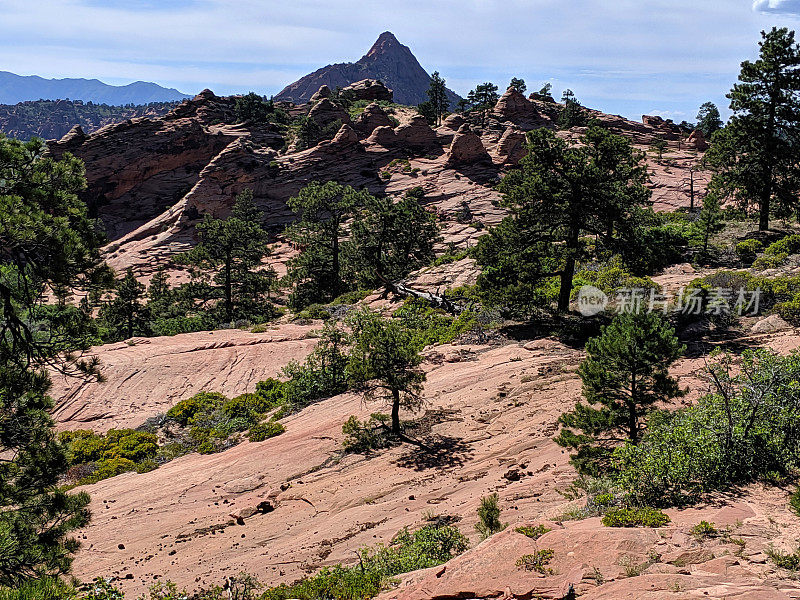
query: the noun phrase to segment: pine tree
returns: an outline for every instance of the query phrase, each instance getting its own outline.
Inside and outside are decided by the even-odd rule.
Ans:
[[[435,124],[441,124],[442,117],[448,112],[449,106],[445,81],[436,70],[431,76],[430,85],[427,94],[435,120]]]
[[[473,90],[468,93],[467,99],[471,105],[473,110],[477,110],[481,112],[482,122],[485,122],[487,113],[494,107],[499,99],[498,87],[489,81],[479,85]]]
[[[562,99],[564,105],[559,114],[558,123],[559,129],[569,129],[573,127],[582,126],[586,125],[586,117],[582,107],[572,90],[568,89],[563,92]]]
[[[774,28],[769,32],[763,32],[759,58],[755,62],[743,61],[738,82],[728,95],[733,114],[727,126],[714,136],[714,143],[706,155],[706,162],[717,171],[711,184],[725,196],[733,196],[744,206],[757,205],[759,213],[759,230],[768,230],[771,212],[776,208],[788,212],[796,207],[800,193],[800,144],[796,142],[800,128],[800,47],[795,41],[795,34],[784,28]]]
[[[272,307],[264,299],[270,281],[274,281],[274,271],[270,268],[261,268],[262,261],[269,254],[267,233],[262,226],[263,214],[255,207],[251,190],[245,190],[236,197],[230,215],[225,219],[218,219],[207,215],[197,227],[199,242],[197,246],[180,257],[178,262],[191,266],[193,274],[201,283],[194,288],[202,291],[197,295],[204,300],[219,300],[224,319],[229,322],[237,318],[272,316]]]
[[[522,94],[526,92],[527,88],[526,84],[524,80],[520,78],[513,77],[510,82],[509,87],[510,88]]]
[[[711,139],[711,136],[717,131],[722,128],[723,124],[720,113],[716,105],[711,102],[705,102],[700,108],[697,117],[697,121],[696,128],[702,132],[707,139]]]
[[[377,395],[387,399],[391,406],[391,432],[396,435],[401,435],[400,409],[417,410],[423,403],[421,395],[426,374],[418,367],[423,359],[415,342],[413,334],[396,321],[383,319],[380,315],[366,309],[352,312],[346,320],[352,331],[352,347],[349,357],[347,370],[350,381],[364,396],[365,400],[372,400]]]
[[[529,133],[528,154],[501,182],[499,189],[503,194],[503,204],[511,214],[479,240],[474,255],[482,270],[478,283],[487,300],[512,308],[523,314],[530,314],[534,307],[545,302],[540,287],[544,280],[559,277],[558,311],[568,310],[576,262],[588,258],[590,249],[583,239],[586,235],[596,236],[599,247],[626,254],[637,234],[638,213],[649,203],[650,192],[646,186],[647,174],[641,155],[633,149],[629,141],[598,126],[591,126],[579,146],[571,146],[550,130],[540,129]]]
[[[370,288],[380,284],[383,280],[396,280],[421,267],[430,264],[435,257],[434,244],[439,240],[438,229],[435,216],[424,208],[420,202],[423,192],[421,188],[413,188],[398,200],[391,197],[380,198],[372,196],[366,198],[364,209],[358,212],[351,227],[351,237],[342,245],[349,280],[363,287]]]
[[[287,237],[301,249],[301,254],[289,261],[287,278],[296,285],[289,301],[296,307],[303,307],[316,302],[328,302],[348,289],[343,277],[341,240],[344,234],[344,223],[354,215],[357,208],[365,205],[370,199],[369,193],[332,181],[325,183],[313,182],[288,201],[288,206],[298,215],[298,220],[287,229]]]
[[[132,269],[128,267],[125,277],[116,283],[116,297],[101,310],[101,317],[114,331],[109,338],[114,340],[131,338],[135,335],[149,335],[149,312],[143,301],[145,297],[145,286],[137,281]]]
[[[716,233],[723,230],[725,226],[724,221],[724,216],[715,193],[711,192],[704,199],[702,208],[695,223],[702,239],[702,250],[704,255],[707,254],[710,237]]]
[[[68,494],[58,486],[67,466],[64,448],[57,442],[49,413],[54,403],[47,395],[50,385],[47,368],[67,374],[99,377],[96,361],[77,361],[70,352],[87,349],[97,335],[91,315],[66,301],[73,289],[87,289],[95,284],[103,271],[97,249],[100,239],[78,194],[85,186],[83,163],[67,154],[60,162],[42,156],[45,148],[39,141],[21,142],[0,137],[0,214],[4,215],[0,236],[0,457],[0,573],[0,586],[15,586],[27,579],[68,572],[77,541],[68,537],[71,531],[89,522],[88,494]],[[59,290],[60,299],[54,304],[43,304],[47,289]]]
[[[573,411],[563,414],[559,419],[565,428],[556,439],[560,445],[577,449],[576,463],[591,473],[593,462],[607,458],[607,448],[596,446],[600,435],[613,440],[620,434],[633,444],[639,442],[644,420],[656,403],[665,402],[682,395],[676,380],[669,375],[668,368],[685,350],[678,340],[673,329],[658,313],[641,311],[619,314],[608,326],[604,327],[600,336],[589,341],[586,347],[587,356],[578,371],[583,384],[583,394],[587,404],[577,403]],[[581,430],[578,436],[571,429]]]

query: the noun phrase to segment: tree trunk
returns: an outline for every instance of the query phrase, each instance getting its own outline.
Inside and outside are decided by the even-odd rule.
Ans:
[[[636,400],[635,400],[637,393],[636,380],[635,375],[631,375],[631,398],[627,401],[628,411],[628,418],[629,438],[633,444],[637,444],[638,440],[638,427],[636,411]]]
[[[224,269],[225,269],[225,288],[224,292],[225,296],[225,306],[227,318],[231,322],[233,319],[232,284],[231,265],[231,257],[228,255],[226,262]]]
[[[399,390],[393,388],[392,393],[392,400],[391,427],[393,434],[398,435],[401,433],[400,426],[399,412],[400,408],[400,395]]]
[[[559,313],[568,312],[576,263],[575,256],[579,246],[580,234],[580,227],[576,225],[574,216],[572,221],[570,234],[566,244],[568,255],[564,268],[560,276],[560,282],[558,304],[557,309]]]

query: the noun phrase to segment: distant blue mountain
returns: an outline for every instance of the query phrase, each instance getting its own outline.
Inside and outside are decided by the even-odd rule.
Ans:
[[[37,76],[22,76],[0,70],[0,104],[14,104],[29,100],[53,100],[64,99],[88,101],[113,105],[135,104],[139,105],[154,102],[178,101],[191,96],[171,88],[166,88],[153,83],[139,81],[123,86],[115,86],[104,83],[96,79],[80,79],[76,78],[60,79],[47,79]]]

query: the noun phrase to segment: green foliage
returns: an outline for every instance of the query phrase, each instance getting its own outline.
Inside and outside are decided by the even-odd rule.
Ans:
[[[346,351],[350,341],[350,336],[332,320],[324,324],[318,343],[302,364],[292,360],[281,372],[288,380],[282,386],[282,393],[287,404],[294,409],[299,409],[317,400],[344,392],[348,387],[346,368],[348,361]]]
[[[203,412],[210,412],[220,408],[227,398],[222,394],[215,392],[200,392],[192,397],[182,400],[168,410],[167,416],[173,419],[182,425],[186,426],[192,421],[196,414]]]
[[[716,172],[710,185],[711,192],[721,198],[732,197],[746,209],[754,205],[759,209],[759,230],[768,230],[770,216],[775,208],[786,215],[795,208],[800,188],[800,174],[797,169],[799,149],[793,140],[800,123],[798,95],[800,80],[796,67],[800,59],[800,47],[795,42],[794,32],[784,28],[774,28],[768,32],[762,32],[759,57],[756,61],[743,61],[738,81],[728,95],[733,113],[728,125],[714,134],[711,146],[704,159]]]
[[[290,585],[285,584],[265,590],[262,600],[318,600],[323,598],[333,600],[368,600],[387,588],[393,577],[403,573],[439,565],[468,549],[468,541],[454,526],[439,526],[432,524],[412,532],[405,529],[400,531],[387,547],[380,545],[373,549],[365,548],[359,552],[359,564],[352,567],[338,565],[324,568],[315,574]]]
[[[670,522],[670,517],[658,509],[644,506],[646,507],[627,507],[613,508],[607,511],[602,520],[602,524],[607,527],[648,527],[655,528],[662,527]]]
[[[587,122],[587,118],[582,106],[571,89],[567,89],[563,93],[561,101],[564,105],[559,113],[558,122],[559,129],[565,130],[574,127],[586,126]]]
[[[710,139],[715,132],[722,128],[723,124],[719,110],[715,104],[711,102],[704,102],[701,106],[697,115],[697,121],[696,128],[702,132],[706,139]]]
[[[652,147],[653,151],[657,153],[659,162],[663,159],[663,153],[668,149],[668,144],[666,140],[662,138],[657,138],[652,142]]]
[[[548,548],[538,550],[534,553],[521,556],[515,563],[517,567],[530,571],[535,571],[542,574],[552,574],[553,570],[547,566],[552,560],[555,554],[554,550]]]
[[[724,222],[723,213],[720,207],[720,203],[715,193],[710,193],[703,199],[703,205],[695,225],[702,239],[702,250],[704,254],[708,252],[708,246],[711,236],[723,230],[725,226]]]
[[[525,82],[522,78],[513,77],[510,82],[509,87],[522,94],[526,93],[527,87]]]
[[[286,235],[294,243],[302,247],[302,252],[288,263],[287,280],[295,285],[289,300],[292,306],[302,308],[310,304],[330,301],[348,289],[343,277],[341,240],[345,221],[353,216],[357,208],[366,205],[371,196],[367,191],[358,191],[351,187],[330,181],[326,183],[312,182],[287,202],[289,207],[297,214],[298,220],[287,228]]]
[[[434,246],[439,240],[439,232],[434,214],[426,210],[421,203],[423,192],[421,188],[417,187],[407,191],[400,199],[366,196],[363,210],[357,211],[350,229],[350,238],[342,246],[345,277],[349,286],[373,288],[379,285],[385,280],[394,281],[431,262],[435,257]]]
[[[99,315],[100,320],[109,331],[108,340],[113,341],[130,338],[136,335],[150,335],[149,312],[143,301],[145,294],[145,286],[139,283],[133,273],[132,269],[128,267],[125,277],[117,282],[115,298],[110,302],[102,306]]]
[[[197,227],[199,242],[193,249],[180,256],[179,262],[190,266],[193,282],[185,288],[185,294],[193,300],[200,301],[201,307],[211,301],[214,310],[219,313],[218,321],[230,322],[235,320],[274,315],[274,308],[268,300],[270,292],[275,286],[276,278],[275,269],[262,267],[261,262],[270,253],[267,247],[268,235],[262,225],[263,213],[256,208],[251,190],[245,190],[236,197],[229,218],[219,219],[207,215]]]
[[[789,504],[791,509],[800,517],[800,486],[791,494]]]
[[[477,323],[474,313],[465,311],[454,317],[439,309],[433,308],[423,300],[410,298],[394,313],[393,318],[399,321],[404,328],[412,332],[415,346],[421,350],[428,346],[449,343],[463,333],[476,327]]]
[[[98,435],[88,430],[78,430],[60,433],[59,439],[66,447],[71,472],[81,473],[76,482],[79,485],[89,484],[130,471],[142,472],[151,469],[150,465],[157,456],[159,448],[156,434],[131,429],[111,430],[103,435]],[[75,469],[83,465],[83,469]]]
[[[767,548],[766,553],[776,566],[791,571],[796,571],[800,570],[800,549],[792,553],[787,553],[771,548]]]
[[[82,289],[95,293],[106,283],[108,270],[102,267],[97,249],[100,239],[79,194],[85,188],[84,165],[68,153],[60,160],[42,157],[46,147],[39,141],[23,143],[0,136],[0,213],[3,223],[0,238],[0,413],[0,540],[0,586],[15,587],[27,580],[67,572],[79,543],[68,534],[89,522],[88,494],[70,495],[57,487],[68,466],[65,449],[57,442],[50,413],[54,403],[48,395],[50,383],[47,369],[70,375],[98,376],[96,360],[78,361],[72,352],[87,349],[98,335],[86,300],[76,308],[69,300],[75,290]],[[54,296],[57,302],[45,306],[46,298]]]
[[[237,97],[234,107],[234,111],[237,123],[242,123],[246,122],[254,125],[263,124],[271,122],[276,123],[287,123],[289,119],[288,115],[282,110],[276,107],[271,99],[267,100],[254,92]]]
[[[252,442],[260,442],[285,432],[285,428],[282,424],[275,421],[268,421],[266,422],[257,424],[251,427],[247,435],[249,440]]]
[[[693,536],[699,539],[704,539],[714,537],[718,534],[718,531],[713,523],[703,520],[696,525],[692,527],[691,532]]]
[[[623,434],[633,445],[639,441],[645,418],[656,403],[665,402],[682,394],[675,379],[669,376],[668,368],[685,350],[676,337],[674,330],[659,314],[641,311],[637,313],[624,313],[615,317],[611,324],[603,328],[601,336],[589,340],[586,347],[587,356],[578,372],[582,380],[584,397],[588,404],[577,403],[573,411],[562,414],[559,421],[565,428],[556,439],[557,444],[578,450],[573,460],[583,473],[596,474],[607,466],[609,451],[605,444],[598,444],[599,436]],[[574,434],[570,429],[580,429],[581,435]],[[591,407],[600,404],[598,410]]]
[[[348,357],[346,373],[349,381],[368,401],[380,397],[391,403],[391,432],[396,435],[401,433],[399,409],[418,410],[422,403],[421,393],[426,376],[419,366],[422,360],[413,332],[406,328],[397,320],[386,320],[376,313],[365,309],[351,312],[346,319],[352,333],[352,346]]]
[[[449,103],[447,95],[446,83],[437,70],[431,76],[430,85],[426,93],[430,104],[432,114],[435,118],[435,124],[441,124],[442,117],[448,112],[449,107]]]
[[[0,600],[74,600],[77,596],[77,592],[60,579],[52,577],[43,577],[45,578],[28,580],[17,587],[8,588],[0,587]],[[109,600],[116,600],[116,598],[109,597]]]
[[[753,264],[756,259],[758,253],[763,250],[763,243],[756,239],[748,239],[736,244],[735,250],[737,255],[742,262],[747,265]]]
[[[699,400],[695,405],[651,418],[646,433],[638,445],[628,444],[615,450],[613,460],[618,473],[616,482],[636,504],[662,505],[679,504],[694,500],[709,492],[739,483],[788,475],[800,465],[800,443],[797,424],[800,420],[800,404],[797,391],[800,387],[800,354],[794,352],[784,357],[766,350],[745,350],[735,368],[732,356],[721,354],[708,366],[708,375],[716,391]]]
[[[499,498],[496,492],[490,495],[483,497],[477,511],[479,521],[475,526],[476,530],[480,533],[483,539],[485,539],[501,531],[507,527],[507,524],[503,524],[500,519],[501,510],[499,506]]]
[[[548,528],[543,525],[539,525],[534,527],[530,526],[524,526],[516,527],[514,531],[534,540],[538,539],[540,537],[546,533],[553,530],[550,528]]]
[[[588,265],[576,273],[573,282],[573,298],[583,285],[591,285],[598,288],[611,297],[620,289],[641,289],[645,290],[658,289],[658,284],[646,277],[636,277],[623,267],[620,260],[616,259],[607,263]]]
[[[347,452],[367,454],[375,450],[386,448],[394,442],[388,434],[390,430],[389,424],[391,416],[381,413],[373,413],[368,420],[361,421],[354,415],[350,416],[343,426],[342,431],[345,436],[343,446]]]
[[[499,185],[504,205],[511,214],[479,240],[473,254],[482,269],[478,282],[487,303],[504,306],[517,315],[530,315],[549,298],[548,287],[558,277],[558,311],[568,310],[576,263],[588,262],[600,248],[617,254],[638,235],[639,214],[651,195],[646,186],[647,174],[639,153],[635,152],[629,141],[593,125],[582,139],[583,146],[572,146],[545,128],[528,133],[528,155],[522,159],[519,169],[510,172]],[[599,243],[589,245],[585,236],[595,236]]]
[[[498,87],[490,82],[486,82],[477,85],[475,89],[470,91],[467,96],[467,101],[471,109],[481,112],[482,122],[485,122],[486,116],[489,110],[493,109],[499,99]]]

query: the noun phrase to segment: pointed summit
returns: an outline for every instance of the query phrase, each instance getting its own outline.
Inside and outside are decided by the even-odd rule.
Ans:
[[[355,63],[340,63],[326,66],[302,78],[283,89],[275,98],[279,100],[288,100],[299,104],[308,102],[321,86],[326,85],[330,88],[343,87],[364,79],[374,79],[382,81],[386,86],[393,90],[395,102],[408,105],[416,105],[428,99],[426,93],[430,83],[430,76],[419,63],[409,48],[399,42],[393,33],[385,30],[378,38],[366,54]],[[448,89],[448,94],[451,104],[455,104],[460,98]]]

